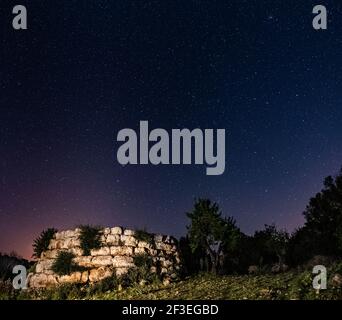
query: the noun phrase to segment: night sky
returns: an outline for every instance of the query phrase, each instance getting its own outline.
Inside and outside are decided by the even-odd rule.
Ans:
[[[340,1],[263,1],[259,0],[213,1],[117,1],[111,0],[21,1],[0,1],[0,252],[15,251],[26,257],[30,257],[32,241],[45,227],[64,229],[87,223],[106,226],[120,225],[179,236],[184,235],[188,221],[184,213],[190,210],[196,197],[208,197],[219,203],[224,215],[234,216],[242,231],[250,234],[264,225],[273,223],[290,231],[303,223],[302,213],[310,197],[320,190],[324,176],[337,173],[342,164],[342,8]],[[226,128],[226,172],[220,176],[206,176],[205,166],[197,165],[160,166],[144,165],[122,167],[116,160],[118,130],[125,128],[138,129],[140,120],[148,120],[151,128],[215,128]],[[328,31],[315,31],[312,27],[312,7],[317,4],[326,4],[329,13]],[[26,5],[28,12],[28,31],[15,31],[12,27],[12,9],[15,4]]]

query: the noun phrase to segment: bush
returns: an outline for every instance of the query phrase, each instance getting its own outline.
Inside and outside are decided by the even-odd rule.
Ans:
[[[127,273],[120,277],[120,283],[124,288],[132,286],[136,284],[139,284],[143,282],[150,283],[160,280],[157,273],[152,273],[151,270],[153,263],[152,257],[146,254],[141,254],[134,257],[134,261],[135,267],[130,268]]]
[[[148,243],[151,244],[153,243],[153,235],[144,230],[136,230],[134,234],[135,238],[139,241],[143,241]]]
[[[66,284],[62,284],[55,288],[48,290],[45,292],[45,296],[44,298],[48,300],[76,300],[84,298],[84,293],[83,293],[79,284],[65,283]]]
[[[80,267],[72,261],[74,260],[75,255],[72,253],[64,251],[60,251],[62,252],[59,252],[57,257],[52,266],[52,271],[57,274],[61,276],[62,275],[68,275],[73,272],[75,271],[79,271]]]
[[[90,251],[93,249],[98,249],[102,246],[101,237],[102,233],[101,229],[103,228],[99,227],[95,227],[87,225],[86,226],[82,226],[80,227],[81,231],[80,236],[81,247],[85,256],[90,255]]]
[[[100,294],[105,293],[109,291],[113,291],[117,289],[119,284],[119,280],[116,275],[115,272],[113,275],[105,278],[89,287],[88,294],[92,295],[93,294]]]
[[[39,236],[34,241],[33,246],[33,250],[34,252],[33,257],[37,258],[41,258],[40,257],[42,253],[43,252],[47,250],[50,243],[50,241],[54,236],[58,229],[50,228],[46,230],[43,230]]]

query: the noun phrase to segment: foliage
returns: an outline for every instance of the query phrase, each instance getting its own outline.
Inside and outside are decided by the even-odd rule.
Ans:
[[[141,230],[139,229],[135,231],[134,235],[136,239],[136,240],[141,241],[148,242],[146,243],[152,244],[153,242],[153,235],[144,230]]]
[[[58,229],[50,228],[46,230],[43,230],[39,236],[34,240],[33,246],[33,250],[34,252],[33,257],[37,258],[41,258],[40,257],[42,253],[43,252],[47,250],[50,243],[50,241],[54,236]]]
[[[120,277],[120,284],[125,288],[133,286],[137,284],[147,283],[151,283],[159,280],[158,275],[155,273],[151,272],[151,268],[153,264],[153,260],[152,257],[146,254],[141,254],[134,257],[134,261],[135,267],[130,268],[127,273]]]
[[[190,218],[191,222],[190,226],[188,226],[188,236],[192,252],[195,252],[199,250],[209,255],[211,264],[210,268],[211,272],[216,273],[223,262],[219,261],[223,255],[228,252],[234,250],[238,243],[240,233],[235,224],[235,221],[231,218],[222,218],[221,213],[217,204],[212,202],[208,199],[199,199],[194,203],[194,208],[191,212],[187,213],[188,218]]]
[[[289,240],[289,234],[285,231],[276,229],[275,225],[265,225],[265,230],[255,232],[253,239],[256,245],[257,244],[259,252],[260,257],[259,258],[259,262],[264,262],[268,260],[264,258],[270,258],[269,263],[277,262],[280,266],[284,263],[286,252],[287,254],[287,248]],[[275,256],[277,261],[273,261]]]
[[[96,227],[88,225],[84,225],[86,226],[80,226],[81,231],[80,234],[79,238],[81,243],[81,247],[83,251],[83,254],[86,256],[90,255],[90,251],[93,249],[97,249],[101,248],[102,242],[101,243],[102,228],[100,227]]]
[[[12,253],[9,255],[0,253],[0,281],[5,281],[13,278],[13,274],[12,271],[14,266],[17,265],[23,265],[27,268],[29,268],[31,263],[25,259],[21,258],[16,255]]]
[[[92,285],[88,288],[88,293],[89,295],[100,294],[107,293],[105,292],[117,290],[118,286],[120,283],[119,279],[114,272],[111,276],[107,277],[96,283]]]
[[[311,198],[309,204],[304,213],[306,220],[305,227],[309,230],[311,237],[317,239],[317,250],[320,254],[333,255],[341,255],[342,251],[342,173],[342,168],[340,172],[334,179],[332,176],[325,178],[324,183],[324,188],[315,197]]]
[[[53,263],[52,267],[52,271],[57,274],[60,275],[68,275],[73,272],[75,271],[79,271],[80,267],[76,264],[73,261],[73,260],[75,256],[73,253],[65,251],[60,251],[57,256],[57,257]]]

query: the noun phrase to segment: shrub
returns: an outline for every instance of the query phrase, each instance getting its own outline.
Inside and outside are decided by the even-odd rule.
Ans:
[[[84,255],[90,255],[90,251],[93,249],[98,249],[100,248],[102,243],[101,240],[102,230],[101,232],[102,227],[95,227],[87,225],[86,226],[82,226],[80,227],[81,231],[80,236],[81,247]]]
[[[79,270],[79,266],[78,266],[72,261],[75,256],[73,253],[65,251],[60,251],[62,252],[59,252],[57,257],[52,266],[52,271],[57,274],[60,275],[68,275],[72,272],[77,271]]]
[[[151,283],[160,280],[157,273],[152,273],[151,270],[153,263],[152,257],[146,254],[141,254],[134,257],[134,261],[135,267],[130,268],[127,273],[120,277],[120,284],[124,287],[129,287],[142,282],[143,281],[147,283]]]
[[[153,243],[153,235],[144,230],[136,230],[134,234],[135,238],[139,241],[143,241],[148,243],[151,244]]]
[[[33,257],[37,258],[41,258],[40,257],[42,253],[43,252],[47,250],[51,239],[52,239],[57,231],[57,229],[51,228],[50,228],[46,230],[43,230],[39,236],[34,241],[33,246],[33,250],[34,252]]]
[[[84,297],[84,293],[83,293],[79,284],[66,283],[59,285],[59,286],[48,291],[46,291],[45,296],[44,298],[48,300],[76,300],[81,299]]]
[[[105,278],[89,287],[88,294],[92,295],[93,294],[98,294],[105,293],[109,291],[112,291],[117,289],[119,284],[119,280],[116,275],[115,272],[113,275]]]

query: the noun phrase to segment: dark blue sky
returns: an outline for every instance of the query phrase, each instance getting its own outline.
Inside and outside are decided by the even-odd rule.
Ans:
[[[270,222],[292,230],[303,222],[301,214],[311,196],[320,190],[323,177],[337,172],[342,164],[342,7],[340,1],[182,1],[79,1],[18,1],[27,6],[29,30],[14,31],[11,24],[13,0],[0,3],[0,133],[1,149],[0,174],[0,251],[15,250],[27,256],[30,252],[33,238],[45,227],[70,228],[78,224],[125,225],[178,236],[185,234],[186,211],[191,209],[195,197],[209,197],[220,204],[224,214],[234,216],[243,232],[251,233]],[[226,172],[221,176],[206,176],[204,166],[120,166],[116,160],[116,134],[122,128],[138,128],[139,120],[148,120],[152,128],[226,128]],[[312,27],[312,7],[317,4],[325,4],[329,12],[328,31],[315,31]]]

